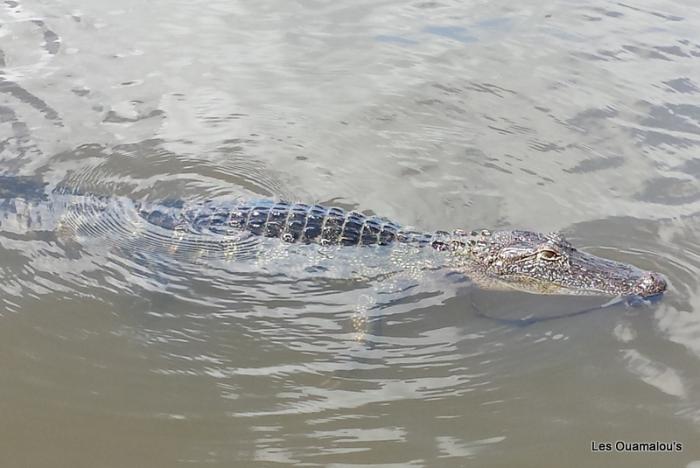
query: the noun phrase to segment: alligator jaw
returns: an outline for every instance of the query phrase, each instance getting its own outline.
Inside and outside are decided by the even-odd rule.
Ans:
[[[536,280],[527,277],[513,275],[497,279],[503,283],[504,289],[512,289],[535,294],[568,295],[609,296],[634,297],[647,298],[663,294],[667,288],[667,284],[664,278],[657,273],[639,270],[639,273],[616,284],[612,283],[595,285],[565,285]]]

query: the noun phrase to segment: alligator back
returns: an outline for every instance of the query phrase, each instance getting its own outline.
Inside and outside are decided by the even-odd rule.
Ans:
[[[278,238],[288,243],[352,246],[406,243],[443,249],[450,236],[447,232],[426,233],[405,229],[398,224],[384,218],[322,205],[265,200],[247,201],[224,199],[189,202],[176,199],[157,202],[133,201],[127,198],[88,195],[62,191],[45,191],[45,183],[36,178],[16,176],[0,176],[0,229],[20,232],[26,230],[53,230],[61,223],[65,224],[79,218],[81,226],[96,225],[110,219],[109,224],[118,229],[121,222],[133,222],[132,216],[169,231],[182,231],[200,234],[236,235],[245,232],[258,236]],[[128,225],[120,228],[131,229]]]
[[[290,243],[316,243],[324,245],[341,245],[346,246],[369,245],[388,245],[395,242],[428,245],[435,240],[436,235],[401,229],[400,225],[386,219],[333,207],[295,203],[261,200],[252,202],[240,202],[232,204],[213,201],[202,202],[192,206],[180,206],[176,203],[145,207],[140,212],[141,216],[150,223],[171,230],[184,229],[199,233],[207,231],[217,234],[229,235],[244,231],[259,236],[278,238]]]

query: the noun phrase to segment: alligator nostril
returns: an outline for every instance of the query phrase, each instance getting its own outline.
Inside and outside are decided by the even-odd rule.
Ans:
[[[657,294],[661,293],[665,291],[667,287],[666,281],[660,274],[652,272],[648,272],[642,276],[638,284],[641,291],[643,295],[650,295]]]

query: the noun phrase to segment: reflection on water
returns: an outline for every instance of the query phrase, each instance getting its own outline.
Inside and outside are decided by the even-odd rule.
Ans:
[[[0,228],[0,352],[3,356],[0,450],[12,466],[97,466],[178,465],[267,466],[278,463],[318,466],[561,466],[561,459],[574,466],[639,466],[639,460],[662,466],[693,466],[699,463],[700,282],[700,197],[699,24],[697,6],[664,1],[639,5],[598,1],[586,3],[430,2],[109,2],[7,0],[0,5],[0,174],[38,178],[51,190],[108,196],[107,209],[74,207],[61,217],[40,212],[49,227],[42,230]],[[511,319],[562,315],[602,304],[600,299],[543,297],[478,290],[463,278],[441,268],[435,253],[401,250],[289,247],[273,240],[181,238],[144,229],[131,214],[128,199],[193,201],[230,197],[302,200],[361,210],[425,229],[518,227],[563,232],[584,250],[665,274],[671,287],[662,302],[638,307],[615,306],[575,316],[515,327]],[[661,454],[590,453],[590,441],[681,441],[684,451]]]

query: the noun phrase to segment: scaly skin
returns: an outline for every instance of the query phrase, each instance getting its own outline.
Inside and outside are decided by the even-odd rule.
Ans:
[[[559,234],[545,234],[518,230],[488,231],[423,233],[404,229],[399,225],[383,218],[316,205],[269,201],[243,202],[224,202],[208,201],[192,204],[177,201],[159,204],[132,201],[128,199],[58,194],[44,194],[33,185],[20,178],[0,177],[0,231],[7,230],[7,225],[16,226],[22,211],[21,222],[33,230],[56,229],[46,219],[58,219],[57,212],[76,205],[96,207],[84,210],[88,223],[90,214],[101,213],[113,206],[123,211],[132,210],[149,224],[168,230],[188,231],[215,236],[247,232],[253,235],[278,238],[285,242],[345,246],[389,245],[396,243],[409,243],[421,247],[430,247],[444,253],[447,266],[462,272],[479,286],[490,289],[515,289],[537,294],[599,295],[652,297],[666,291],[666,282],[660,274],[642,270],[630,265],[605,259],[577,250]]]
[[[262,200],[254,202],[245,202],[232,204],[208,201],[189,206],[178,204],[171,208],[163,208],[151,205],[141,209],[140,215],[150,223],[170,230],[178,228],[200,233],[206,231],[216,234],[230,234],[243,231],[260,236],[278,238],[289,243],[353,246],[362,245],[389,245],[393,243],[410,243],[422,246],[431,245],[436,248],[444,248],[450,236],[446,231],[429,234],[416,231],[402,229],[400,225],[380,217],[370,216],[334,207]]]
[[[450,266],[461,271],[482,287],[493,289],[515,289],[539,294],[608,295],[635,295],[645,297],[662,293],[666,288],[666,281],[658,274],[641,270],[629,265],[597,257],[577,250],[559,234],[543,234],[519,230],[491,232],[485,230],[466,233],[462,231],[426,233],[401,229],[400,225],[382,218],[316,205],[267,201],[260,201],[230,206],[207,202],[185,209],[179,208],[163,211],[152,207],[140,213],[146,220],[167,229],[175,229],[184,226],[195,232],[209,231],[215,234],[228,234],[244,231],[261,236],[279,238],[288,243],[312,243],[347,246],[368,245],[388,245],[394,243],[411,243],[422,247],[427,246],[445,252]]]

